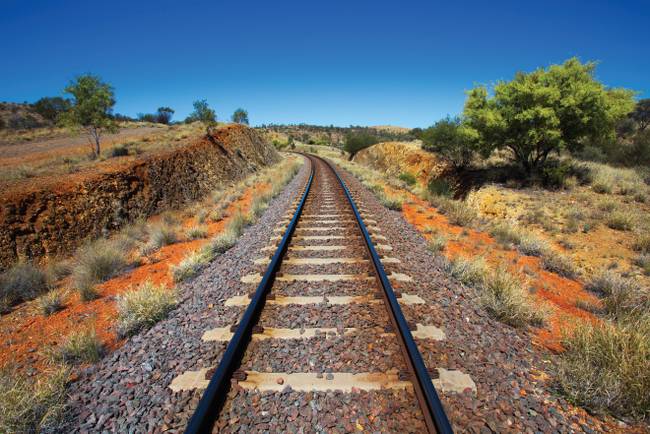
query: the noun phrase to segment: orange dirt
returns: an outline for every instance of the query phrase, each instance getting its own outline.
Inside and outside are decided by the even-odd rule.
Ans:
[[[94,327],[99,338],[109,352],[121,346],[124,341],[119,339],[116,333],[115,324],[117,314],[115,297],[130,289],[136,288],[148,279],[157,285],[163,284],[171,288],[174,284],[170,267],[179,264],[186,254],[201,247],[210,238],[221,232],[232,216],[238,209],[245,213],[250,209],[252,199],[255,193],[266,191],[270,188],[270,184],[259,184],[248,188],[240,199],[230,204],[226,212],[227,217],[218,222],[206,223],[208,234],[207,238],[181,242],[163,247],[155,253],[143,263],[128,270],[124,273],[97,286],[101,298],[88,302],[82,302],[76,293],[72,292],[67,298],[64,309],[49,316],[44,316],[38,311],[36,301],[25,303],[10,313],[0,317],[0,334],[1,338],[0,367],[10,364],[21,370],[32,368],[39,371],[47,368],[48,358],[45,350],[58,344],[70,333],[86,327]],[[184,229],[196,224],[194,216],[186,219],[180,224]],[[70,283],[68,278],[61,286],[66,287]],[[155,221],[159,216],[154,216],[149,221]]]
[[[600,302],[597,297],[585,290],[582,283],[544,270],[539,258],[520,254],[515,250],[504,249],[487,233],[464,228],[450,224],[445,216],[440,214],[426,202],[409,193],[409,202],[404,203],[402,212],[407,221],[419,230],[428,239],[434,235],[425,232],[425,228],[432,228],[439,233],[456,238],[448,240],[445,250],[446,256],[450,259],[458,257],[472,258],[481,256],[492,266],[506,266],[521,277],[523,284],[528,286],[538,300],[551,308],[547,328],[535,329],[534,344],[543,346],[555,352],[562,351],[561,341],[563,332],[569,331],[577,321],[598,321],[593,314],[576,306],[580,302],[598,306]]]

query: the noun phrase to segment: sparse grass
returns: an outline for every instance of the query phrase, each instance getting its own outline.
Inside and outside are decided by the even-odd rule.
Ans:
[[[217,222],[221,221],[224,217],[224,211],[221,209],[215,209],[209,213],[208,218],[211,222]]]
[[[178,283],[188,279],[196,275],[204,265],[208,263],[210,259],[210,255],[206,254],[209,250],[202,251],[194,251],[185,256],[183,260],[177,265],[172,268],[173,280]]]
[[[73,332],[65,338],[61,344],[57,348],[53,349],[52,354],[53,359],[70,365],[76,365],[84,363],[94,363],[100,360],[104,353],[104,348],[96,333],[94,328],[88,328]]]
[[[38,305],[43,315],[47,316],[52,314],[62,309],[65,296],[64,292],[58,289],[54,289],[38,298]]]
[[[169,289],[163,285],[157,286],[150,281],[146,281],[140,288],[126,292],[117,298],[118,321],[118,331],[120,335],[125,336],[133,335],[139,331],[150,327],[165,317],[175,306],[177,302],[175,290]]]
[[[611,212],[617,209],[618,205],[617,202],[611,199],[607,199],[600,202],[599,201],[598,208],[602,211],[607,212]]]
[[[254,220],[260,217],[268,207],[268,203],[270,199],[270,196],[260,195],[255,195],[252,199],[250,210],[250,212]]]
[[[563,277],[574,279],[579,275],[575,267],[569,258],[557,252],[551,251],[546,251],[542,257],[542,267],[548,271],[555,273]]]
[[[613,324],[607,322],[594,325],[587,323],[579,325],[563,342],[565,350],[558,362],[556,375],[560,387],[572,401],[597,412],[608,411],[619,417],[643,418],[650,414],[650,342],[650,320],[647,315],[632,322]]]
[[[442,252],[445,248],[448,241],[446,237],[442,236],[433,236],[429,241],[427,246],[429,250],[430,251],[435,254],[436,253]]]
[[[64,411],[66,398],[66,386],[69,379],[69,372],[67,368],[58,368],[52,371],[41,373],[36,377],[30,377],[5,368],[0,373],[0,433],[33,433],[47,431],[59,421]]]
[[[489,229],[489,233],[500,243],[508,247],[517,247],[524,255],[537,256],[543,256],[549,249],[547,242],[528,233],[517,225],[503,222],[493,225]]]
[[[475,207],[467,201],[451,199],[445,196],[435,195],[431,195],[429,199],[430,203],[442,214],[445,215],[450,223],[456,225],[465,227],[470,226],[478,219],[478,213]]]
[[[232,231],[225,230],[225,231],[218,235],[213,238],[204,248],[207,253],[209,257],[215,257],[224,253],[236,244],[238,235]]]
[[[645,315],[650,309],[650,294],[635,282],[612,272],[604,272],[587,283],[586,289],[597,293],[603,297],[603,305],[605,309],[605,313],[611,318],[618,320],[626,320],[630,318]]]
[[[224,232],[231,233],[236,239],[242,234],[244,229],[249,223],[249,219],[244,214],[241,210],[237,210],[228,222],[224,231]]]
[[[45,273],[30,263],[18,263],[0,275],[0,313],[4,312],[14,305],[23,301],[32,299],[46,291],[48,287],[47,280]]]
[[[650,254],[650,235],[646,234],[639,236],[632,246],[635,251],[645,254]]]
[[[456,258],[449,263],[449,270],[451,275],[466,285],[475,286],[479,286],[483,284],[488,273],[488,269],[486,265],[485,260],[481,257],[472,259],[460,258]]]
[[[644,274],[650,276],[650,254],[641,254],[634,260],[634,264],[641,268]]]
[[[377,194],[378,201],[387,208],[396,211],[401,211],[403,206],[404,199],[402,197],[395,195],[389,195],[383,193]]]
[[[606,218],[606,223],[609,228],[617,230],[626,231],[632,230],[634,223],[634,219],[632,215],[628,212],[616,211],[612,211]]]
[[[487,311],[498,320],[515,327],[522,327],[527,325],[540,326],[544,323],[547,313],[545,309],[535,304],[525,289],[520,281],[503,268],[499,268],[492,273],[488,273],[484,280],[480,296],[480,302]]]
[[[191,227],[186,231],[186,235],[188,239],[193,240],[197,239],[206,238],[208,234],[207,226],[203,225],[197,225]]]
[[[83,300],[87,301],[96,298],[95,285],[113,276],[126,265],[126,256],[124,251],[120,249],[118,245],[108,240],[101,239],[83,247],[76,253],[75,257],[72,278],[74,287],[79,291]]]

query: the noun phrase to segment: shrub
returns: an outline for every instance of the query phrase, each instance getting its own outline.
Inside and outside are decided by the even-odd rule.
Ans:
[[[157,286],[150,281],[146,281],[139,289],[129,291],[117,297],[118,323],[118,330],[121,336],[126,336],[133,335],[139,331],[150,327],[165,317],[175,306],[177,302],[175,290],[169,289],[163,285]]]
[[[0,433],[30,433],[50,431],[46,428],[55,426],[63,414],[66,400],[66,387],[69,377],[68,368],[60,368],[53,371],[42,373],[32,378],[5,368],[0,373]]]
[[[345,142],[343,148],[345,151],[349,153],[349,160],[352,160],[358,152],[379,142],[378,138],[372,135],[365,133],[350,133],[346,135]]]
[[[93,327],[79,331],[75,331],[68,335],[55,351],[52,355],[55,360],[71,365],[75,365],[83,363],[92,363],[96,362],[103,356],[104,350],[103,346],[96,333]]]
[[[544,255],[548,250],[548,245],[545,241],[534,236],[526,233],[518,226],[514,224],[499,223],[490,227],[489,232],[498,242],[508,247],[517,247],[524,255],[539,256]]]
[[[208,234],[207,227],[203,225],[198,225],[200,226],[193,226],[187,230],[186,234],[187,238],[193,240],[195,239],[206,238]]]
[[[238,236],[234,232],[226,230],[212,239],[204,248],[207,253],[208,257],[212,258],[216,256],[220,255],[224,253],[236,244]]]
[[[428,245],[428,249],[433,253],[438,253],[444,250],[446,246],[447,242],[447,238],[443,236],[435,236],[429,240]]]
[[[440,212],[445,215],[451,224],[462,226],[470,226],[477,220],[478,214],[476,210],[466,202],[461,200],[443,199],[443,197],[439,197],[438,200],[437,207]]]
[[[128,156],[129,152],[127,147],[124,145],[116,145],[111,149],[109,153],[109,157],[113,158],[115,157]]]
[[[423,149],[435,153],[446,161],[457,170],[465,168],[471,165],[478,151],[479,145],[479,141],[476,132],[465,125],[460,117],[456,117],[452,118],[448,117],[437,122],[432,126],[420,132],[418,136],[423,142]]]
[[[542,309],[533,302],[530,296],[521,285],[523,284],[503,268],[499,268],[487,276],[482,286],[480,297],[480,301],[484,308],[495,318],[509,325],[516,327],[520,327],[528,325],[540,326],[544,323],[546,315],[546,310]]]
[[[225,232],[230,233],[237,239],[242,234],[245,227],[250,223],[249,218],[242,213],[241,210],[237,210],[233,215],[226,225]]]
[[[639,266],[643,271],[645,275],[650,275],[650,254],[640,254],[634,261],[635,265]]]
[[[481,257],[471,260],[472,259],[457,258],[451,261],[449,265],[449,270],[451,275],[466,285],[479,285],[483,283],[488,272],[485,260]]]
[[[594,325],[586,323],[575,328],[572,334],[564,339],[563,344],[565,351],[559,359],[556,376],[561,389],[575,402],[594,411],[608,410],[616,416],[646,417],[650,411],[650,345],[648,339],[650,335],[650,321],[647,316],[633,322],[620,324],[601,323]]]
[[[52,290],[38,298],[39,307],[44,316],[50,315],[62,309],[63,305],[64,293],[59,290]]]
[[[208,218],[211,222],[217,222],[221,221],[224,217],[224,211],[220,209],[215,209],[209,213]]]
[[[648,293],[633,281],[616,274],[609,272],[604,272],[587,283],[586,289],[597,293],[604,297],[603,304],[605,311],[611,318],[621,320],[644,314],[650,307],[650,299]]]
[[[405,183],[410,186],[416,185],[417,181],[416,177],[412,174],[407,172],[402,172],[399,176],[398,178]]]
[[[4,312],[10,307],[20,302],[31,299],[43,293],[48,287],[45,273],[29,263],[19,263],[9,269],[0,276],[0,312]]]
[[[606,225],[612,229],[626,231],[631,230],[633,226],[634,222],[633,216],[631,214],[624,212],[615,211],[610,213],[607,217],[606,221]]]
[[[545,254],[548,250],[548,244],[543,240],[535,237],[531,235],[524,235],[519,241],[518,245],[518,249],[525,255],[534,256],[541,256]]]
[[[438,196],[451,197],[453,194],[453,190],[450,184],[446,179],[442,178],[432,178],[429,182],[427,186],[428,191],[432,194]]]
[[[576,278],[578,274],[570,259],[565,256],[553,251],[550,251],[543,254],[542,259],[542,266],[546,270],[567,278],[574,279]]]

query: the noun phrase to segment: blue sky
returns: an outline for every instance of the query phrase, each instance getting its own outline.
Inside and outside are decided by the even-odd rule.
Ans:
[[[78,74],[91,71],[115,86],[117,99],[116,112],[132,115],[166,105],[176,109],[175,119],[183,119],[192,109],[192,100],[206,98],[222,120],[240,106],[248,109],[252,123],[293,123],[427,126],[443,116],[461,111],[465,91],[474,85],[512,77],[515,72],[562,61],[572,56],[601,61],[596,74],[607,85],[638,90],[641,97],[650,97],[650,1],[484,1],[422,2],[342,1],[167,1],[60,1],[2,0],[0,18],[0,48],[3,54],[0,70],[0,100],[21,102],[61,94],[63,87]]]

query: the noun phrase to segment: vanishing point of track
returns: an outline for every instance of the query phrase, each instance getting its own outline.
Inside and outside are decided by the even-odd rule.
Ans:
[[[313,388],[317,390],[333,389],[360,381],[371,388],[378,384],[383,388],[411,388],[421,410],[424,427],[430,432],[452,433],[451,427],[411,332],[413,326],[407,323],[401,311],[399,300],[403,295],[395,291],[382,263],[382,255],[378,254],[381,237],[379,228],[364,223],[376,223],[356,205],[352,195],[342,179],[330,164],[321,158],[309,155],[311,170],[309,178],[300,197],[294,203],[293,214],[287,216],[288,224],[277,230],[284,233],[275,237],[277,248],[273,247],[270,258],[262,258],[259,263],[268,265],[264,273],[251,279],[250,284],[259,282],[254,293],[243,297],[240,305],[247,306],[237,326],[232,328],[228,345],[219,365],[214,372],[193,416],[186,429],[187,433],[211,433],[228,398],[231,383],[250,384],[252,389],[277,390],[287,386]],[[384,337],[389,336],[397,341],[402,357],[386,370],[385,364],[374,372],[357,373],[351,372],[332,374],[288,373],[273,382],[273,374],[241,370],[242,361],[273,358],[267,354],[256,354],[256,348],[250,348],[250,342],[271,339],[297,339],[309,337],[346,336],[354,338],[355,334],[378,333]],[[342,305],[371,303],[384,305],[387,320],[383,330],[356,328],[334,329],[325,327],[294,330],[287,328],[274,328],[258,325],[264,308],[272,303],[278,307],[293,305],[300,306],[320,301]],[[279,294],[293,294],[290,285],[312,291],[324,282],[328,289],[313,296],[287,296]],[[365,295],[346,295],[360,288],[369,288]],[[392,263],[400,261],[394,258],[384,258]],[[343,295],[337,287],[344,286]],[[346,249],[353,254],[345,255]]]

